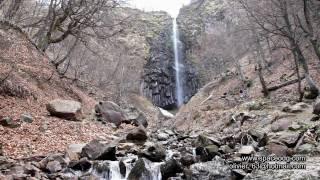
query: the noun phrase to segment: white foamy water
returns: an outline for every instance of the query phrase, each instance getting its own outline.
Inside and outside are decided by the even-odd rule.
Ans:
[[[174,52],[175,70],[176,89],[177,106],[180,107],[184,102],[183,97],[184,97],[182,84],[181,81],[181,69],[182,65],[180,61],[180,48],[179,46],[181,42],[180,43],[179,36],[179,31],[176,18],[174,18],[173,21],[173,40]]]

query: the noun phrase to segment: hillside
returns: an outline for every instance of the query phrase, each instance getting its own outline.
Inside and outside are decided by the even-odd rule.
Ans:
[[[302,1],[284,0],[261,1],[257,0],[191,0],[188,4],[151,0],[144,6],[166,11],[147,11],[130,7],[125,0],[88,0],[42,1],[0,0],[0,180],[65,180],[74,179],[89,180],[198,180],[305,179],[315,180],[320,178],[320,16],[320,3],[315,0]],[[173,8],[181,9],[177,16],[170,15]]]
[[[75,100],[82,102],[84,106],[83,109],[85,115],[90,114],[96,102],[94,98],[90,97],[84,92],[72,85],[70,81],[60,78],[57,74],[46,56],[37,49],[20,29],[7,23],[0,22],[0,42],[1,46],[0,51],[1,84],[0,89],[0,118],[9,117],[22,126],[13,129],[1,127],[1,137],[0,142],[3,146],[5,155],[18,158],[34,155],[42,155],[50,152],[63,151],[66,145],[73,143],[82,143],[91,140],[100,136],[105,137],[108,135],[104,132],[111,132],[110,128],[101,125],[97,123],[85,122],[82,123],[66,121],[49,116],[45,106],[49,101],[57,98]],[[23,122],[21,118],[22,115],[31,116],[33,120],[31,124]]]

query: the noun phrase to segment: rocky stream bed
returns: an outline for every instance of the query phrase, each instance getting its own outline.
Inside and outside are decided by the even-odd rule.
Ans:
[[[172,127],[164,127],[156,129],[146,128],[147,124],[140,120],[131,122],[137,127],[123,134],[114,134],[111,141],[96,139],[86,144],[72,144],[67,147],[65,152],[53,154],[46,156],[37,156],[20,159],[11,159],[4,156],[0,148],[0,179],[34,180],[39,179],[94,179],[119,180],[123,179],[136,180],[150,180],[169,179],[173,180],[186,179],[198,180],[233,179],[320,179],[320,148],[319,141],[320,133],[319,114],[317,102],[313,108],[310,104],[304,103],[291,104],[273,109],[257,102],[245,103],[246,108],[233,111],[229,119],[222,128],[212,123],[213,130],[206,129],[200,130],[180,131]],[[108,103],[99,103],[96,108],[96,112],[102,117],[111,117],[105,115],[111,112],[100,110],[118,107]],[[249,157],[278,157],[287,159],[281,161],[244,160]],[[107,124],[114,121],[109,121],[101,124]],[[272,166],[277,163],[278,167]],[[103,118],[97,121],[103,121]]]

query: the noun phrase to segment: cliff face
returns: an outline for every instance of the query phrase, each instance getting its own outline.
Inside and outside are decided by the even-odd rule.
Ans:
[[[171,109],[175,107],[177,103],[176,86],[176,80],[175,75],[176,73],[174,57],[173,38],[172,18],[168,18],[158,33],[148,39],[148,42],[150,46],[148,61],[144,68],[143,83],[143,94],[149,98],[154,104],[160,107],[167,109]],[[182,64],[181,73],[181,78],[182,88],[184,92],[183,99],[186,103],[197,91],[199,85],[196,72],[192,64],[185,56],[186,49],[184,44],[185,43],[181,42],[179,47],[180,55],[180,63]]]
[[[217,75],[221,71],[222,67],[218,67],[223,63],[223,59],[218,58],[218,52],[214,50],[212,40],[212,36],[220,24],[224,23],[225,19],[225,9],[226,5],[223,0],[196,0],[189,5],[182,8],[178,17],[178,23],[182,33],[181,39],[185,45],[186,49],[186,59],[187,59],[194,64],[195,69],[199,74],[199,78],[202,86],[211,81],[213,77]]]

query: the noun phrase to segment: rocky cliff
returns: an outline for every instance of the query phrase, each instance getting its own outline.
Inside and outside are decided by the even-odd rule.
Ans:
[[[163,27],[159,33],[154,37],[149,39],[150,49],[149,57],[148,62],[144,68],[143,83],[143,93],[156,105],[163,108],[170,109],[174,108],[177,103],[176,87],[174,55],[173,41],[172,39],[173,35],[172,26],[172,20],[170,17],[167,22]],[[185,52],[185,46],[182,44],[180,48],[181,52],[181,63],[183,64],[182,73],[180,73],[184,75],[181,79],[182,85],[184,92],[184,101],[186,102],[196,93],[199,86],[196,72],[191,63],[186,59]]]

